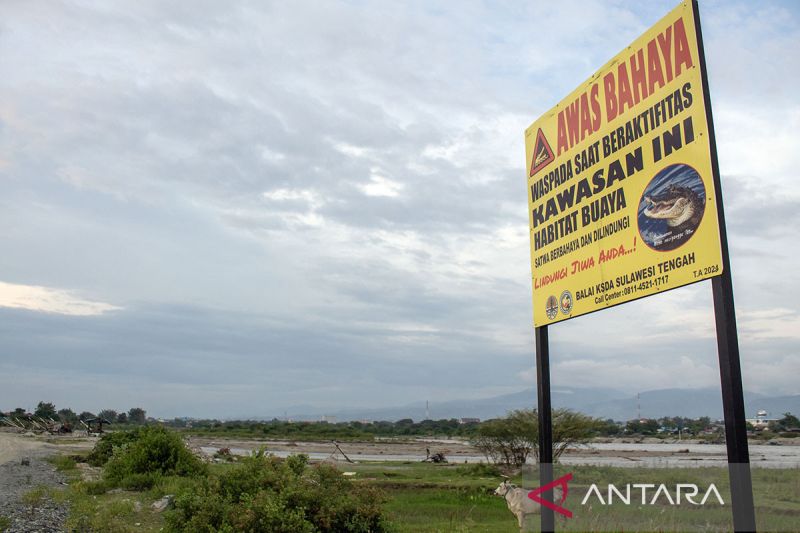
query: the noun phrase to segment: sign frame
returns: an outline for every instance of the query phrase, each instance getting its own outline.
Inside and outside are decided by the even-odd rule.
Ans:
[[[535,326],[548,325],[714,277],[723,269],[715,182],[713,176],[706,92],[702,77],[696,28],[690,5],[686,1],[674,8],[527,128],[525,132],[527,162],[530,168],[527,191]]]
[[[698,0],[686,0],[683,5],[691,4],[699,56],[699,62],[709,138],[712,177],[714,188],[723,272],[711,278],[724,416],[733,524],[735,532],[756,531],[756,527],[743,392],[741,367],[727,236],[723,207],[721,183],[702,35]],[[552,411],[550,383],[550,363],[548,325],[535,326],[535,336],[539,437],[539,479],[541,488],[553,483]],[[541,532],[555,532],[554,512],[549,506],[541,506]],[[553,502],[552,489],[542,491],[542,498]]]

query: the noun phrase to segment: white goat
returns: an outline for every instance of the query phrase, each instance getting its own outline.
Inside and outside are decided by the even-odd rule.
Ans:
[[[541,509],[541,505],[527,496],[531,490],[518,487],[506,480],[502,482],[494,492],[496,495],[503,496],[509,509],[517,518],[520,528],[522,528],[527,515],[540,513]],[[558,502],[562,496],[562,491],[561,487],[554,487],[553,492],[553,499]]]

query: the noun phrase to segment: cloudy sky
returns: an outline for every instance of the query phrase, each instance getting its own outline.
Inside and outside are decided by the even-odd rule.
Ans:
[[[364,407],[492,396],[535,385],[523,129],[676,5],[674,1],[382,2],[2,1],[0,14],[0,409],[33,408],[40,399],[79,410],[141,406],[154,415],[227,416],[283,413],[295,406]],[[772,394],[800,394],[800,278],[796,227],[800,225],[799,132],[800,12],[797,2],[704,1],[701,8],[725,199],[746,390]],[[719,387],[710,284],[706,282],[553,326],[550,330],[553,386],[607,386],[630,392],[672,387]]]

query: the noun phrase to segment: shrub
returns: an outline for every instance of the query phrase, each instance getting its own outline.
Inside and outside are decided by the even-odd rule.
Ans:
[[[138,439],[140,429],[132,431],[117,431],[110,433],[105,433],[96,444],[94,448],[87,458],[87,462],[93,466],[104,466],[114,454],[114,450],[122,448]]]
[[[85,491],[89,495],[99,495],[105,493],[112,488],[107,481],[99,480],[97,481],[88,481],[82,482],[80,486],[81,490]]]
[[[76,467],[76,462],[74,458],[69,456],[62,455],[59,455],[48,458],[49,462],[54,465],[59,472],[64,472],[74,470]]]
[[[113,455],[105,466],[105,479],[109,484],[133,490],[141,490],[150,488],[164,475],[191,476],[206,473],[206,466],[186,448],[179,435],[160,427],[146,427],[133,432],[135,436],[134,440],[123,446],[114,449]]]
[[[299,455],[283,460],[260,453],[243,460],[234,467],[219,474],[196,480],[194,484],[179,491],[175,500],[175,509],[167,513],[167,530],[188,532],[201,531],[255,531],[288,532],[336,531],[345,532],[386,532],[385,518],[381,506],[385,498],[377,489],[352,483],[333,467],[326,465],[307,467],[307,456]]]
[[[286,464],[293,473],[298,476],[302,474],[307,466],[309,457],[305,454],[297,454],[291,455],[286,459]]]

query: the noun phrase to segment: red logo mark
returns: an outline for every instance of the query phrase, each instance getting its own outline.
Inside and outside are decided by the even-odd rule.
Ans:
[[[562,492],[561,499],[559,503],[563,505],[568,494],[568,482],[573,479],[572,473],[568,473],[568,474],[542,487],[535,489],[528,493],[528,497],[532,500],[539,503],[568,518],[572,517],[573,513],[567,509],[538,496],[543,492],[558,486],[562,487]]]

